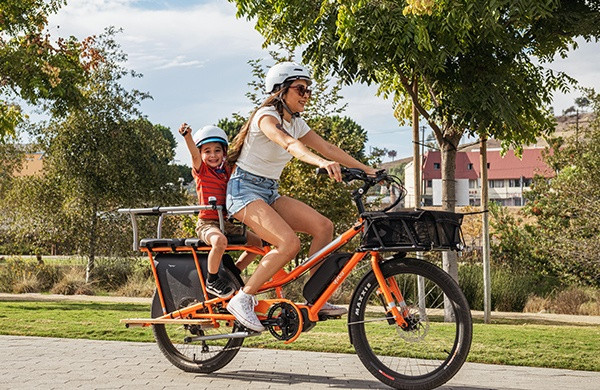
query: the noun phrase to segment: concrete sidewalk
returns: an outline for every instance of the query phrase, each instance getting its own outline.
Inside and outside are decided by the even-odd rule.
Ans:
[[[388,388],[369,374],[356,355],[274,350],[242,349],[230,364],[221,370],[209,375],[185,373],[173,366],[164,358],[155,344],[89,340],[10,336],[0,336],[0,389],[131,389],[135,388],[154,389],[186,388],[203,389],[337,389],[383,389]],[[575,389],[590,390],[600,388],[600,373],[579,371],[466,363],[457,375],[441,389],[471,390],[486,389],[527,389],[538,390],[554,388],[565,390]]]

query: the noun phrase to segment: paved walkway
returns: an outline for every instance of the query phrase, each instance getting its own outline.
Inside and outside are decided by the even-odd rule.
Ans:
[[[192,388],[197,389],[283,389],[294,388],[306,390],[319,389],[382,389],[387,388],[368,373],[355,355],[274,350],[242,349],[230,364],[218,372],[208,375],[186,373],[176,368],[166,361],[155,344],[107,341],[11,336],[0,336],[0,389],[168,389]],[[544,390],[554,388],[564,390],[577,389],[586,390],[599,389],[600,373],[578,371],[466,363],[457,375],[441,389],[477,390],[482,389],[521,389]]]

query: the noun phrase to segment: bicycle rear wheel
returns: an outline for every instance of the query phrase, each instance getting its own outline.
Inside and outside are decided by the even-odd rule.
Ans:
[[[405,330],[397,326],[394,320],[387,318],[382,295],[378,293],[379,285],[372,271],[365,275],[356,289],[352,299],[348,321],[351,340],[360,359],[367,369],[377,378],[384,383],[398,389],[422,390],[435,388],[446,382],[456,374],[467,358],[472,338],[472,320],[467,301],[457,283],[445,272],[433,264],[420,260],[407,258],[398,260],[393,258],[381,263],[382,272],[388,283],[397,283],[408,309],[405,319],[410,326]],[[444,300],[445,296],[452,313],[452,321],[444,322]],[[397,306],[401,309],[402,303],[395,297]]]
[[[153,333],[160,350],[172,364],[184,371],[198,373],[210,373],[223,367],[235,357],[243,343],[244,338],[229,338],[210,340],[198,340],[199,337],[220,335],[233,333],[239,330],[238,322],[228,321],[218,321],[219,326],[215,327],[209,323],[201,325],[181,325],[159,324],[153,325]],[[232,275],[228,275],[236,291],[240,288],[239,282]],[[180,303],[181,308],[193,303],[191,301]],[[199,302],[204,301],[204,297],[195,297]],[[158,297],[155,291],[154,302],[158,302]],[[222,307],[220,311],[227,313]]]

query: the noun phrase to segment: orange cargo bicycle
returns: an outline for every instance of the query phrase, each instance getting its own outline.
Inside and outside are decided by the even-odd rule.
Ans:
[[[363,200],[370,188],[382,182],[388,183],[405,194],[402,184],[397,178],[382,171],[375,177],[369,177],[362,170],[343,168],[344,182],[359,181],[363,184],[352,193],[360,217],[356,224],[290,271],[281,270],[260,289],[259,293],[274,291],[276,298],[260,300],[255,310],[260,321],[272,336],[285,343],[290,343],[329,317],[319,315],[319,310],[360,262],[369,268],[356,286],[349,306],[348,327],[350,340],[363,364],[381,382],[398,389],[430,389],[442,385],[455,375],[466,360],[472,340],[472,320],[467,300],[456,282],[444,271],[430,262],[406,256],[408,252],[439,250],[458,250],[462,248],[461,214],[419,209],[389,212],[400,200],[380,211],[365,211]],[[236,356],[245,338],[261,334],[243,328],[226,309],[229,298],[214,297],[205,291],[207,246],[197,238],[179,239],[161,239],[161,227],[164,216],[197,212],[201,207],[213,207],[218,210],[223,224],[222,207],[214,205],[123,209],[118,210],[131,216],[134,235],[134,247],[148,255],[156,284],[150,318],[121,320],[128,326],[151,326],[158,346],[167,359],[178,368],[189,372],[210,373],[224,367]],[[303,287],[305,303],[298,303],[285,299],[282,287],[321,264]],[[136,216],[158,215],[157,238],[138,240]],[[237,290],[244,284],[231,257],[226,253],[221,264],[220,276],[227,277]],[[229,236],[228,252],[244,250],[263,255],[268,252],[269,247],[248,247],[243,236]],[[349,253],[339,250],[358,235],[360,240],[357,249]]]

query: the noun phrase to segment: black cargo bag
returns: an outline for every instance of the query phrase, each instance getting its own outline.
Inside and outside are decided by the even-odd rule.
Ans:
[[[402,211],[385,213],[381,212],[366,212],[361,215],[365,221],[365,225],[360,248],[367,250],[397,250],[401,251],[428,250],[461,250],[464,245],[461,230],[463,214],[433,210],[408,210]]]
[[[193,257],[191,253],[160,253],[153,257],[166,306],[167,313],[185,307],[195,301],[204,301],[202,289]],[[219,270],[219,276],[229,281],[232,274],[240,283],[239,271],[235,266],[232,258],[226,253],[222,259]],[[155,294],[152,304],[152,317],[158,317],[163,315],[158,294]],[[206,280],[207,274],[207,254],[203,253],[197,253],[203,275],[203,279]],[[227,268],[231,273],[225,272]]]

